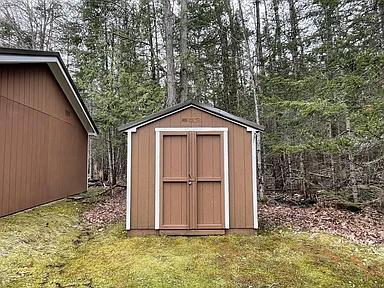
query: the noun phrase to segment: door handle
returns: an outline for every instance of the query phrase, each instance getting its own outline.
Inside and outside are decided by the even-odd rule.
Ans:
[[[189,181],[188,179],[188,184],[191,185],[192,183],[193,181],[194,183],[195,179],[193,179],[190,173],[188,173]]]

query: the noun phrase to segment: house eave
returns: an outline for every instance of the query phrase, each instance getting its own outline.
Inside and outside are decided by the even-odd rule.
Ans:
[[[97,128],[92,119],[85,105],[80,96],[78,91],[65,66],[59,53],[51,52],[28,50],[24,50],[0,48],[0,64],[11,64],[34,63],[46,63],[54,76],[83,125],[89,136],[96,136],[98,132]]]

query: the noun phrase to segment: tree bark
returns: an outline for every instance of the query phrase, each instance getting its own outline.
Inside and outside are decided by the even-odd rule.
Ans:
[[[330,158],[330,164],[331,172],[332,182],[332,186],[331,184],[332,189],[334,189],[336,184],[335,162],[332,154],[331,152],[329,156]],[[329,128],[328,135],[331,140],[333,138],[332,129],[332,123],[329,123],[329,125],[328,130]]]
[[[290,192],[291,193],[293,194],[292,175],[292,164],[291,155],[289,154],[287,154],[287,160],[288,170],[287,185]]]
[[[229,46],[230,50],[229,65],[230,70],[229,87],[229,104],[230,112],[236,113],[240,107],[239,106],[239,101],[238,92],[239,88],[238,81],[238,66],[236,61],[238,58],[238,53],[240,49],[238,45],[237,37],[235,29],[234,15],[233,14],[231,4],[231,0],[226,0],[224,7],[228,17],[229,21]]]
[[[221,3],[214,2],[215,8],[215,15],[217,23],[219,27],[219,32],[221,55],[221,62],[222,78],[223,76],[222,83],[223,86],[222,91],[222,98],[218,99],[222,108],[226,110],[231,112],[233,108],[230,102],[230,92],[229,94],[230,89],[229,85],[231,78],[230,68],[229,61],[230,63],[229,56],[229,47],[227,35],[228,34],[228,30],[224,23],[223,23],[221,18],[223,13],[222,6],[218,5]]]
[[[273,0],[272,2],[273,6],[275,22],[276,27],[275,30],[274,49],[275,59],[273,59],[277,62],[281,60],[282,56],[282,52],[281,35],[281,23],[279,11],[279,0]],[[277,60],[276,58],[277,55]]]
[[[159,70],[160,64],[159,50],[158,31],[157,17],[156,8],[154,2],[154,0],[151,1],[152,6],[152,10],[153,16],[152,14],[153,19],[154,29],[155,45],[156,63],[156,68],[157,66],[156,73],[156,78],[157,80],[160,79],[160,74]]]
[[[351,148],[348,152],[349,172],[350,176],[349,178],[352,191],[353,202],[356,203],[358,202],[358,196],[357,177],[355,163],[355,161],[352,149]],[[345,121],[346,119],[346,130],[348,134],[349,137],[352,138],[352,133],[350,120],[349,115],[347,115]]]
[[[185,102],[188,98],[188,88],[187,67],[188,54],[187,41],[188,34],[187,31],[188,27],[187,14],[188,9],[187,4],[187,0],[180,0],[181,9],[180,14],[180,51],[180,82],[181,86],[180,95],[180,102]]]
[[[289,5],[290,23],[290,40],[291,42],[290,49],[292,56],[293,68],[293,72],[296,78],[298,75],[300,70],[299,67],[299,58],[298,60],[299,54],[298,44],[299,40],[299,32],[297,14],[295,5],[294,0],[288,0]]]
[[[151,77],[153,81],[157,81],[156,72],[155,53],[155,49],[153,41],[153,36],[152,21],[152,17],[154,13],[151,10],[151,4],[148,0],[147,7],[147,15],[148,19],[147,23],[148,27],[148,38],[150,50],[150,57],[151,73]]]
[[[260,10],[260,0],[255,0],[255,21],[256,25],[255,29],[256,31],[256,46],[257,60],[257,64],[258,72],[262,75],[264,75],[264,62],[261,37],[261,29]]]
[[[173,42],[174,17],[169,0],[162,0],[163,8],[163,16],[165,35],[166,62],[167,64],[167,95],[165,103],[166,107],[174,106],[177,102],[176,93],[175,68],[174,59]]]
[[[301,189],[303,193],[306,198],[308,197],[306,187],[305,163],[304,159],[305,157],[304,152],[301,152],[300,155],[300,179]]]
[[[246,27],[242,9],[241,0],[238,0],[239,10],[241,20],[243,28],[246,52],[248,62],[248,66],[251,78],[252,87],[253,95],[255,110],[255,120],[258,125],[260,122],[258,97],[257,93],[258,89],[257,77],[255,73],[254,64],[251,55],[248,36],[246,32]],[[264,198],[264,177],[262,171],[262,160],[261,141],[261,137],[260,133],[257,133],[257,170],[259,171],[258,176],[258,182],[259,186],[258,188],[259,194],[258,192],[260,198]]]
[[[113,147],[112,138],[112,130],[110,127],[108,130],[108,140],[107,138],[108,146],[108,159],[109,173],[109,177],[110,185],[114,185],[116,183],[115,168]]]

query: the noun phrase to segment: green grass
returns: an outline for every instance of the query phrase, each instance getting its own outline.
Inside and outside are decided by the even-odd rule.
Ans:
[[[25,212],[0,219],[0,287],[384,287],[384,245],[372,246],[354,244],[341,238],[325,234],[297,233],[289,230],[277,231],[261,231],[257,236],[168,237],[136,237],[128,238],[125,233],[123,223],[118,223],[103,229],[88,227],[81,221],[81,214],[97,196],[95,192],[85,201],[61,201]]]

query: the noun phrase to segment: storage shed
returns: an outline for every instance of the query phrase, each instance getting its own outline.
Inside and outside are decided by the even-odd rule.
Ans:
[[[192,235],[224,234],[230,232],[252,232],[258,228],[257,203],[257,192],[256,149],[257,133],[263,130],[262,126],[201,103],[188,101],[147,117],[120,127],[127,135],[127,200],[126,227],[129,235],[144,234]]]
[[[89,136],[97,134],[97,130],[61,58],[60,53],[0,48],[0,216],[11,214],[31,207],[82,192],[87,190],[87,165],[88,143]]]

